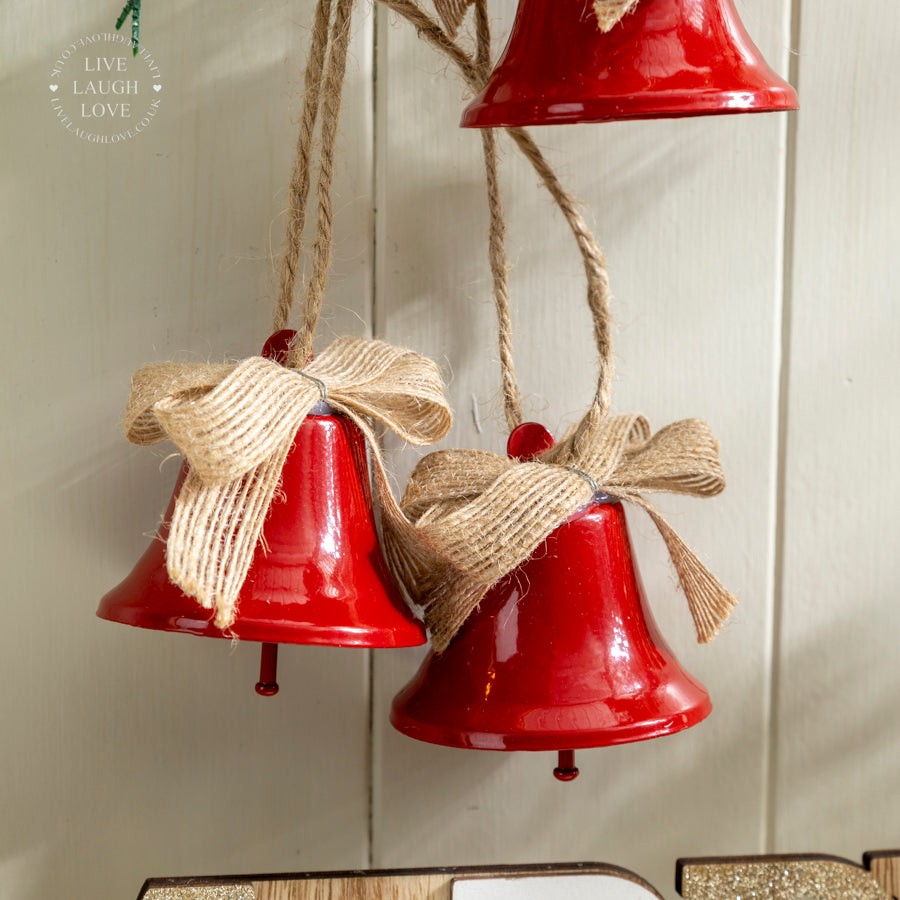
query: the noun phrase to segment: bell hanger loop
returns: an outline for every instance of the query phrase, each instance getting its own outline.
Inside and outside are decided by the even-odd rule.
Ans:
[[[337,0],[332,19],[330,0],[318,0],[304,84],[304,95],[296,157],[289,190],[290,208],[286,233],[286,248],[282,263],[280,290],[274,318],[274,332],[288,328],[294,303],[294,289],[303,243],[303,235],[309,198],[314,136],[317,119],[322,116],[316,231],[312,255],[312,268],[306,287],[299,328],[289,350],[285,365],[300,370],[312,354],[313,340],[322,306],[331,264],[333,206],[332,199],[334,160],[351,28],[351,16],[354,0]]]
[[[483,129],[482,136],[488,203],[490,214],[489,253],[498,330],[498,342],[504,410],[510,434],[525,422],[513,358],[511,313],[508,280],[509,267],[505,247],[506,228],[499,188],[498,165],[493,129]],[[587,302],[593,318],[594,335],[600,359],[599,377],[593,405],[596,415],[603,417],[610,408],[613,366],[610,301],[611,295],[605,257],[587,225],[577,210],[576,201],[564,190],[543,158],[535,162],[553,196],[572,230],[583,258],[587,284]],[[475,0],[476,44],[475,66],[479,76],[486,77],[490,67],[490,27],[485,0]]]

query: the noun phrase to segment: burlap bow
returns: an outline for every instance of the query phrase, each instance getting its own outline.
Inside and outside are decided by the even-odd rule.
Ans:
[[[582,473],[588,473],[602,490],[642,508],[651,516],[666,543],[694,619],[699,641],[707,642],[714,637],[737,601],[713,576],[641,492],[660,491],[706,497],[720,493],[725,484],[716,442],[706,422],[694,419],[674,422],[652,435],[647,420],[638,414],[603,417],[589,414],[569,436],[533,462],[519,463],[489,452],[472,450],[439,451],[426,456],[414,471],[401,504],[422,538],[443,561],[408,559],[395,572],[418,602],[426,607],[426,619],[436,651],[443,650],[492,585],[525,560],[551,532],[591,499],[593,488]]]
[[[234,621],[238,596],[257,547],[267,512],[298,427],[322,395],[315,378],[326,386],[329,405],[351,417],[369,438],[377,471],[376,483],[381,500],[396,505],[388,489],[379,454],[367,420],[379,421],[411,444],[422,445],[438,441],[451,427],[451,414],[436,364],[421,355],[377,341],[344,336],[336,341],[303,370],[309,377],[263,357],[253,357],[233,365],[164,363],[145,367],[134,374],[125,423],[128,440],[146,446],[170,438],[184,455],[191,468],[177,499],[167,543],[166,559],[170,579],[207,609],[216,609],[215,625],[227,629]]]
[[[607,32],[625,16],[635,8],[639,0],[594,0],[593,9],[601,31]],[[475,0],[434,0],[434,5],[450,37],[455,37],[469,7]]]

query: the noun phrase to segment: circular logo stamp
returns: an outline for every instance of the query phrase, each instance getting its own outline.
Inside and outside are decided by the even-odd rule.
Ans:
[[[151,53],[143,46],[134,57],[130,39],[117,32],[89,34],[72,42],[59,55],[52,68],[49,80],[50,106],[60,125],[79,139],[98,144],[118,144],[136,137],[151,125],[160,108],[162,88],[160,71]]]

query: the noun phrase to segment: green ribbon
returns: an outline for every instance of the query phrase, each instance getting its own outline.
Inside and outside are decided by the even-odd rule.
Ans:
[[[117,20],[115,26],[117,31],[121,28],[130,13],[132,17],[132,37],[131,42],[134,56],[137,56],[140,42],[140,22],[141,0],[128,0]]]

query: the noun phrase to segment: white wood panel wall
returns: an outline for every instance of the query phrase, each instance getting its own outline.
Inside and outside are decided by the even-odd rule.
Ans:
[[[848,20],[833,6],[802,8],[799,44],[799,81],[805,105],[797,120],[790,291],[790,350],[785,414],[784,493],[784,554],[776,728],[777,772],[773,833],[778,846],[797,846],[800,841],[854,855],[873,842],[897,841],[896,800],[900,786],[900,676],[896,648],[900,627],[900,531],[897,524],[900,495],[900,434],[896,422],[900,408],[900,384],[897,236],[900,184],[896,162],[900,123],[889,83],[896,74],[900,21],[896,8],[878,3],[861,5]],[[846,62],[834,65],[838,53]]]
[[[145,1],[144,34],[162,69],[164,107],[149,131],[125,147],[89,147],[64,133],[47,108],[46,75],[59,50],[81,34],[106,29],[118,8],[85,0],[61,6],[41,1],[0,6],[0,164],[4,341],[3,629],[0,635],[0,811],[0,897],[132,897],[146,875],[594,859],[630,866],[671,897],[675,856],[789,849],[857,853],[899,843],[892,815],[898,790],[897,548],[898,448],[895,281],[900,185],[894,161],[900,130],[892,101],[900,11],[883,0],[847,12],[836,0],[742,0],[739,13],[771,62],[787,73],[792,45],[802,113],[543,129],[534,134],[585,209],[608,253],[616,298],[617,409],[644,411],[656,427],[685,416],[706,417],[721,440],[729,490],[712,501],[662,499],[659,505],[743,603],[718,641],[700,649],[654,528],[638,515],[630,519],[645,584],[660,625],[679,657],[713,694],[714,714],[696,729],[660,741],[578,754],[583,776],[569,786],[551,779],[552,756],[455,751],[409,741],[386,723],[390,698],[417,667],[423,650],[362,652],[296,647],[281,651],[282,695],[269,701],[255,697],[256,649],[120,627],[92,618],[96,601],[134,564],[170,492],[176,469],[158,453],[129,447],[117,432],[131,370],[153,359],[240,356],[256,351],[268,330],[299,103],[312,0],[220,3]],[[447,445],[503,449],[504,438],[484,237],[487,223],[478,135],[455,128],[465,94],[454,72],[403,24],[364,4],[356,21],[342,129],[335,265],[322,337],[372,331],[443,361],[457,418]],[[517,358],[529,413],[559,433],[584,411],[596,377],[579,260],[563,223],[512,146],[503,143]],[[492,0],[497,45],[512,21],[513,0]],[[392,458],[401,483],[415,455],[397,451]]]

